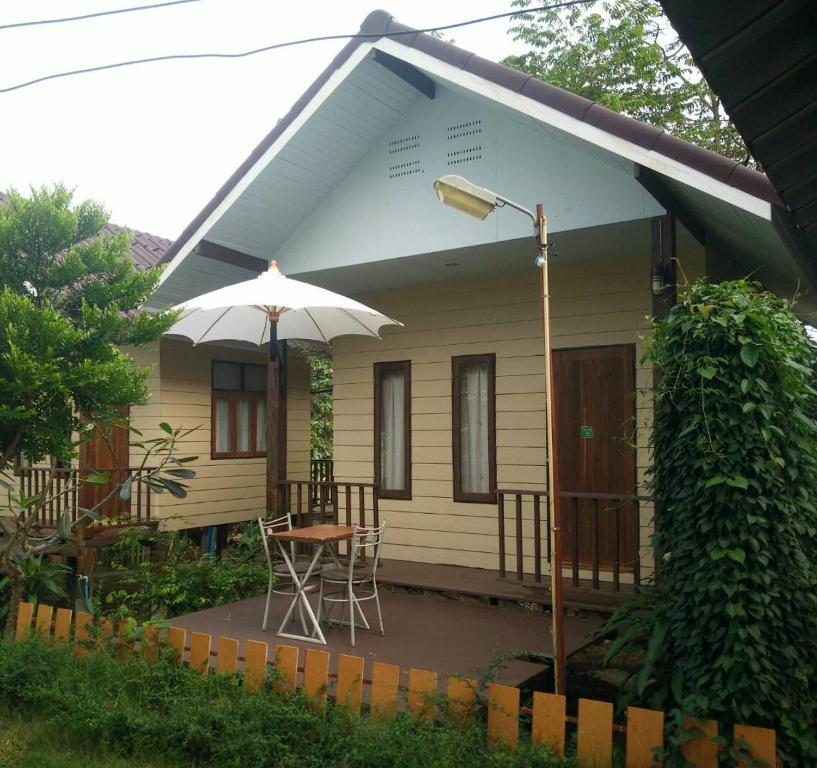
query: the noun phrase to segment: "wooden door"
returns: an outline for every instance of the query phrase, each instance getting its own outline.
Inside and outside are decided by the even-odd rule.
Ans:
[[[573,563],[577,556],[581,567],[590,567],[594,561],[602,568],[611,568],[618,562],[623,570],[628,570],[636,555],[637,505],[632,501],[604,497],[619,494],[624,497],[635,494],[636,481],[635,449],[632,443],[635,420],[635,353],[633,344],[554,351],[554,393],[556,404],[557,470],[563,529],[563,554],[566,563]]]
[[[102,485],[83,483],[80,488],[79,497],[79,506],[86,508],[93,508],[110,494],[114,485],[120,485],[127,476],[129,464],[129,431],[122,427],[112,427],[104,436],[96,427],[93,433],[96,437],[80,445],[80,473],[89,471],[110,472],[111,484]],[[130,501],[122,501],[115,492],[97,511],[104,517],[127,517],[130,512]],[[128,410],[123,414],[127,418]]]

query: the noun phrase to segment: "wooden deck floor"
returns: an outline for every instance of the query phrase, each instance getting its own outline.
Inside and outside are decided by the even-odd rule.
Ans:
[[[366,661],[365,676],[371,675],[371,662],[380,661],[398,665],[405,671],[412,667],[438,672],[441,677],[452,674],[475,676],[475,670],[484,669],[495,654],[520,649],[546,654],[551,652],[550,615],[540,611],[534,612],[515,605],[488,605],[466,600],[453,599],[442,594],[414,594],[405,590],[385,588],[381,596],[385,628],[385,637],[374,631],[358,631],[356,647],[351,648],[348,627],[333,626],[326,630],[328,647],[280,639],[274,634],[288,605],[288,597],[274,596],[268,632],[261,629],[264,600],[262,596],[176,618],[171,621],[171,625],[212,635],[214,644],[220,635],[240,640],[239,654],[244,654],[246,639],[263,640],[274,646],[279,643],[298,645],[302,648],[323,648],[331,653],[331,671],[335,671],[339,653],[359,655]],[[583,645],[598,625],[599,619],[569,616],[566,625],[566,649],[568,653]],[[498,675],[501,682],[518,685],[543,671],[542,665],[514,660]],[[399,566],[390,560],[381,573],[392,572],[381,581],[397,582]],[[373,606],[366,604],[366,616],[373,617]]]

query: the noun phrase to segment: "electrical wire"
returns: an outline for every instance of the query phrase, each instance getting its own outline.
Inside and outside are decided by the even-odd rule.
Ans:
[[[440,32],[494,20],[595,2],[595,0],[566,0],[562,2],[487,16],[440,26],[391,32],[364,34],[359,33],[319,36],[273,44],[245,51],[231,53],[217,52],[161,55],[54,73],[0,89],[0,94],[12,92],[47,81],[96,72],[143,64],[175,60],[218,59],[235,59],[244,58],[273,50],[318,42],[341,40],[390,38],[421,33]]]
[[[137,6],[90,13],[82,15],[11,23],[0,25],[0,31],[4,30],[84,20],[94,18],[160,8],[196,2],[200,2],[202,0],[169,0],[166,2],[162,2],[150,5]]]

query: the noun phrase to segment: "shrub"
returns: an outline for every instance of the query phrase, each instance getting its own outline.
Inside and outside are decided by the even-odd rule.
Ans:
[[[817,765],[817,446],[815,374],[815,346],[787,303],[744,280],[713,285],[695,283],[663,322],[656,323],[648,356],[656,366],[652,483],[656,505],[654,542],[658,568],[656,586],[615,616],[609,627],[624,631],[611,651],[641,649],[646,659],[627,697],[672,712],[677,726],[683,714],[714,718],[725,724],[743,722],[776,728],[786,765],[807,767]],[[675,745],[686,736],[678,729]]]
[[[445,723],[430,724],[402,715],[387,723],[365,717],[355,717],[332,705],[320,710],[310,707],[301,694],[278,695],[268,686],[253,694],[242,690],[239,677],[203,677],[166,656],[153,666],[136,659],[122,663],[102,653],[79,658],[70,649],[34,638],[18,643],[0,643],[0,704],[58,729],[65,742],[135,759],[161,755],[163,761],[227,768],[251,765],[295,766],[313,768],[339,765],[371,768],[482,767],[568,768],[574,762],[551,756],[544,748],[524,745],[517,754],[486,748],[481,726],[460,727]]]
[[[116,589],[102,590],[102,611],[131,616],[139,621],[157,617],[172,617],[255,596],[267,586],[268,573],[261,544],[256,535],[257,524],[249,523],[242,527],[222,556],[215,557],[205,554],[182,532],[147,532],[131,529],[124,533],[120,540],[109,548],[110,564],[118,572]],[[141,552],[145,544],[154,549],[156,557],[143,560],[134,557],[134,552]]]

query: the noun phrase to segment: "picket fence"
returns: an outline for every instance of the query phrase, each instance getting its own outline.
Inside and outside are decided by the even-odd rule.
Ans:
[[[323,706],[334,685],[334,701],[358,715],[362,709],[364,684],[369,687],[368,709],[372,715],[389,718],[402,708],[416,716],[430,720],[436,716],[439,682],[438,673],[414,668],[407,670],[407,685],[401,689],[401,667],[374,661],[370,679],[364,678],[364,659],[340,653],[336,672],[330,674],[330,652],[311,648],[305,650],[303,665],[299,666],[299,647],[278,644],[270,661],[268,643],[246,639],[244,657],[239,655],[239,640],[219,636],[215,652],[210,634],[191,632],[188,645],[185,629],[171,627],[164,631],[146,624],[137,650],[149,664],[157,660],[162,642],[176,650],[180,662],[204,674],[238,674],[240,663],[244,689],[257,690],[265,685],[267,668],[272,664],[277,672],[272,684],[280,690],[294,691],[298,683],[313,705]],[[612,703],[580,698],[577,717],[567,716],[565,696],[534,691],[532,707],[521,707],[519,688],[489,683],[486,694],[486,738],[490,744],[516,750],[520,737],[520,715],[530,724],[530,740],[536,744],[547,744],[557,755],[564,755],[567,725],[576,726],[576,755],[579,768],[612,768],[614,732],[624,734],[625,768],[654,768],[657,764],[655,751],[664,745],[664,713],[630,706],[626,714],[626,725],[614,724]],[[125,634],[119,637],[113,621],[103,618],[95,629],[92,614],[40,604],[35,611],[31,603],[21,603],[15,629],[16,639],[27,637],[32,629],[41,636],[75,644],[77,653],[88,654],[95,641],[107,646],[117,640],[117,656],[124,661],[137,652],[136,644]],[[758,765],[782,766],[776,757],[776,735],[774,730],[738,724],[734,729],[733,738],[742,740],[752,752],[753,760],[747,759],[740,768]],[[689,721],[689,725],[699,728],[702,735],[684,744],[684,757],[694,768],[717,768],[719,747],[711,739],[719,734],[717,721]],[[466,720],[478,702],[477,681],[450,676],[446,682],[447,710],[452,718]]]

